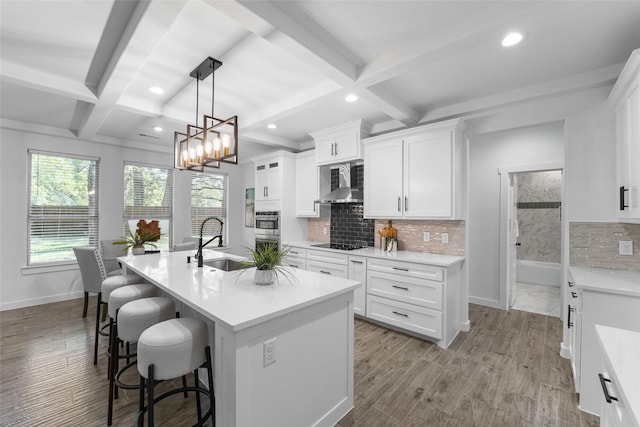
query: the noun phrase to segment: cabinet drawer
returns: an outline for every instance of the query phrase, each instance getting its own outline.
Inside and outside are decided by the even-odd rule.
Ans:
[[[346,266],[348,263],[348,256],[338,252],[334,252],[311,250],[307,250],[307,260],[312,260],[337,264]]]
[[[307,262],[305,258],[286,256],[285,261],[286,265],[295,268],[306,270],[307,268],[306,262]]]
[[[442,312],[397,301],[390,300],[372,295],[368,295],[367,300],[367,317],[411,331],[437,339],[442,338]]]
[[[435,281],[444,281],[444,269],[440,267],[422,264],[417,264],[402,262],[398,262],[382,260],[371,260],[368,265],[368,270],[386,273],[394,275],[400,275],[404,277],[411,277]]]
[[[294,258],[301,258],[306,259],[307,257],[307,249],[295,247],[290,247],[287,258],[291,257]]]
[[[428,308],[439,310],[443,310],[443,286],[442,282],[432,281],[419,278],[401,276],[401,275],[369,270],[367,277],[368,292],[372,294],[417,305]]]
[[[348,278],[348,267],[345,265],[340,265],[336,264],[317,261],[307,259],[307,270],[324,274],[331,275],[343,278]]]

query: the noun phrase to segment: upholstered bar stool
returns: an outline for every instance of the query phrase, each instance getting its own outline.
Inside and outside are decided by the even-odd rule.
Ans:
[[[128,364],[119,370],[119,342],[127,342],[127,348],[136,342],[145,329],[160,322],[174,318],[176,314],[174,301],[169,298],[155,296],[138,299],[127,302],[117,309],[116,320],[113,324],[111,336],[111,358],[109,384],[108,425],[112,425],[113,407],[113,402],[118,396],[118,388],[135,389],[139,387],[139,383],[133,384],[125,384],[120,381],[120,376],[137,362],[126,363]],[[113,291],[110,302],[121,295],[128,288],[140,285],[133,285]],[[186,384],[186,378],[182,381]]]
[[[89,293],[93,293],[97,294],[94,352],[94,359],[93,364],[97,365],[98,341],[99,335],[109,335],[100,329],[100,315],[102,306],[107,304],[109,295],[116,288],[127,285],[142,282],[142,278],[136,275],[131,274],[127,275],[116,275],[108,277],[101,255],[97,248],[91,247],[74,247],[73,249],[80,269],[84,290],[84,299],[83,318],[86,317]]]
[[[203,320],[192,318],[179,318],[161,322],[146,329],[139,337],[137,348],[137,365],[140,376],[140,411],[137,421],[138,426],[144,425],[144,413],[148,412],[149,426],[154,427],[154,405],[165,398],[181,392],[195,392],[198,421],[196,425],[201,427],[210,417],[215,426],[215,400],[213,386],[212,362],[207,325]],[[171,390],[157,397],[154,394],[156,381],[174,379],[185,375],[190,372],[194,372],[194,387],[187,387]],[[208,384],[208,390],[199,384],[198,369],[202,367],[207,368]],[[209,397],[209,408],[203,418],[200,402],[200,392]],[[146,378],[147,406],[144,406],[145,377]]]

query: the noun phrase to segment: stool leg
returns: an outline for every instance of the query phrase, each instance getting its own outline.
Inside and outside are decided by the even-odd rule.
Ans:
[[[85,291],[84,294],[84,298],[83,311],[82,318],[86,318],[87,314],[88,306],[88,300],[89,296],[88,292]]]
[[[117,393],[115,382],[115,373],[119,354],[117,342],[117,323],[113,324],[113,318],[110,321],[110,334],[109,338],[111,351],[109,361],[109,391],[108,414],[108,426],[112,425],[113,406],[114,396],[114,388]]]
[[[186,391],[187,385],[186,376],[182,376],[182,383],[183,389],[185,389],[184,393],[183,391],[184,397],[185,399],[188,398],[188,392]]]
[[[108,303],[105,303],[104,306],[104,310],[102,314],[102,321],[104,322],[106,319],[106,315],[108,311]]]
[[[148,389],[148,415],[149,419],[148,426],[150,427],[154,427],[154,414],[153,410],[154,392],[154,365],[150,364],[148,368],[148,377],[147,381]]]
[[[114,322],[112,318],[110,316],[109,323],[109,331],[110,331],[108,343],[108,363],[107,378],[110,379],[111,377],[112,369],[113,351],[114,343],[112,338],[113,334],[110,332],[114,330]]]
[[[197,367],[194,371],[194,388],[196,389],[195,394],[196,399],[197,415],[198,421],[200,424],[202,417],[201,405],[200,398],[200,392],[198,391],[197,390],[199,386],[199,380],[198,369]]]
[[[210,402],[210,408],[212,419],[212,423],[213,427],[215,427],[216,422],[215,415],[215,400],[213,380],[213,374],[212,370],[213,366],[211,356],[210,347],[208,346],[205,348],[206,354],[207,373],[209,390]]]
[[[141,374],[139,377],[140,378],[139,389],[139,403],[140,421],[139,425],[143,426],[144,424],[144,402],[145,386],[145,382],[144,378]]]
[[[92,364],[97,365],[98,344],[98,340],[100,323],[100,319],[101,297],[101,293],[98,293],[97,300],[96,318],[95,331],[95,335],[94,356],[94,360]]]

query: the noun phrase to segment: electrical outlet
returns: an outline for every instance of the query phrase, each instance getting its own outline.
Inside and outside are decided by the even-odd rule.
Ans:
[[[619,255],[628,256],[632,256],[633,254],[633,241],[629,240],[630,241],[619,241]]]
[[[431,239],[430,232],[423,232],[423,241],[426,242],[430,242]]]
[[[276,362],[276,338],[271,339],[263,343],[263,363],[265,367]]]
[[[323,235],[327,235],[328,231],[328,227],[327,226],[323,226],[322,230],[323,234]]]
[[[448,233],[442,233],[441,236],[441,242],[444,243],[448,243],[449,241],[449,237]]]

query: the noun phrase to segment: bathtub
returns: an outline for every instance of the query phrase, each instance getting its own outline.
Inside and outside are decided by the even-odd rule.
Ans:
[[[516,282],[537,284],[541,285],[560,287],[561,279],[561,264],[548,262],[521,260],[517,260],[516,265]]]

